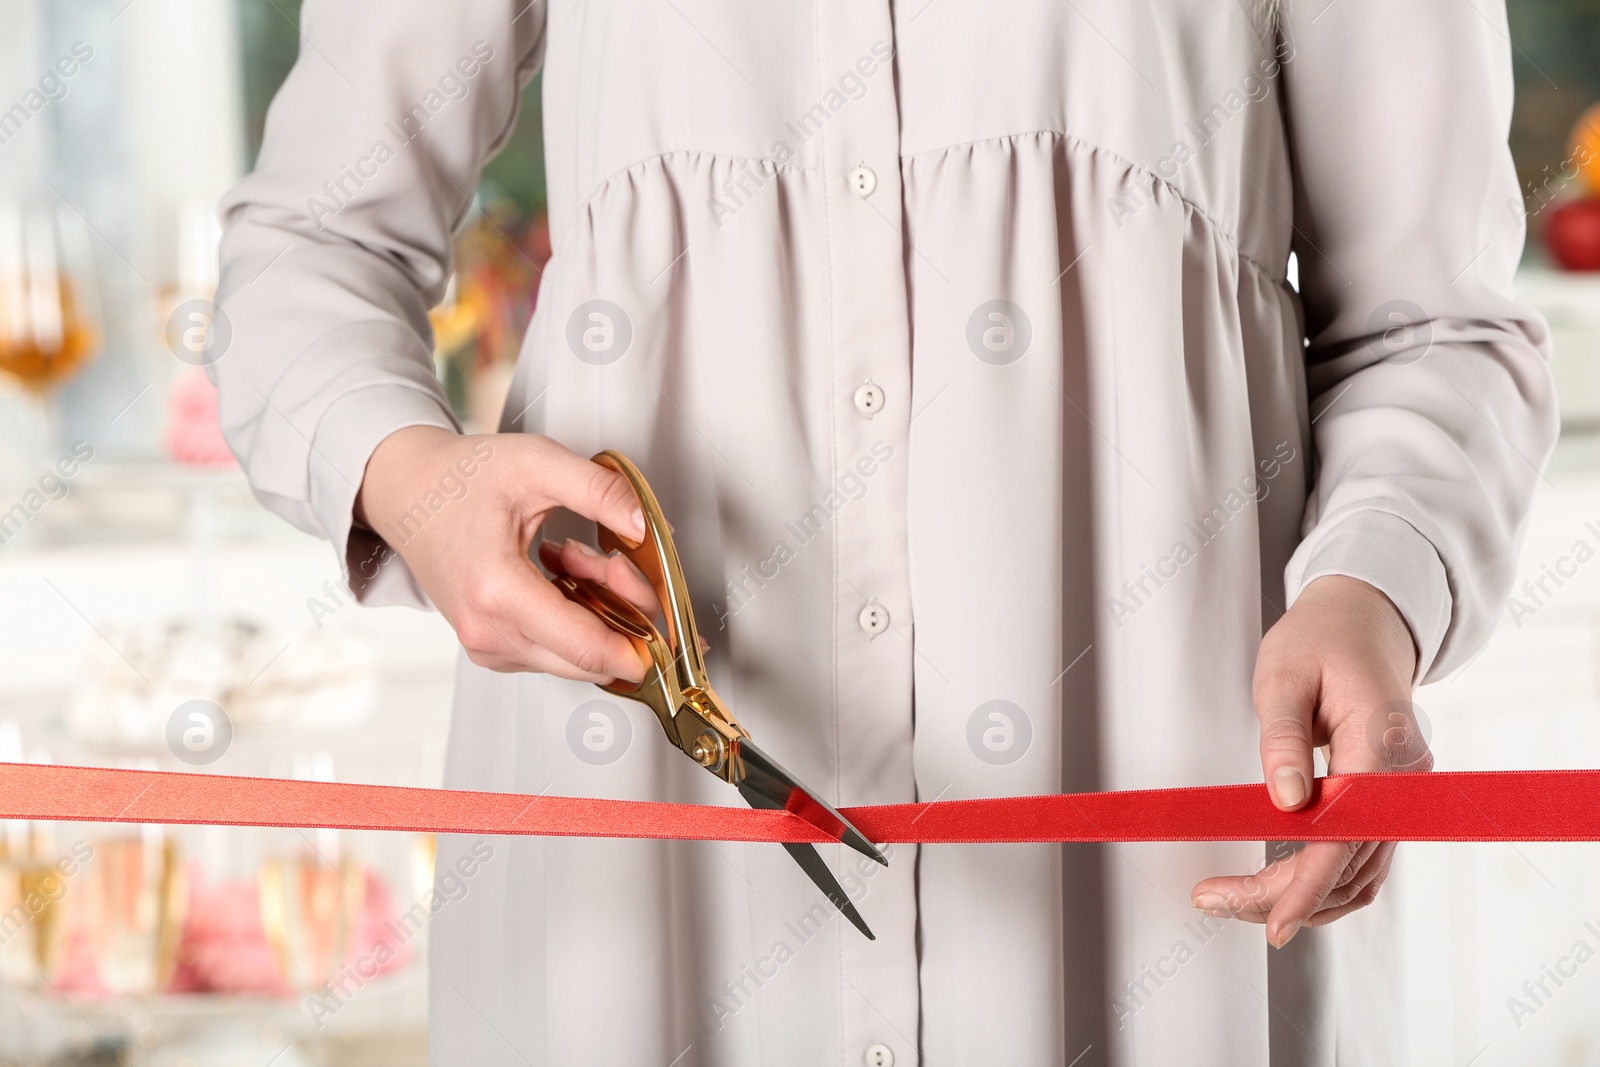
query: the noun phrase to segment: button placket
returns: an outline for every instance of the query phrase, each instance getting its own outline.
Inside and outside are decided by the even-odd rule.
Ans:
[[[911,630],[905,501],[909,445],[910,346],[902,213],[899,115],[891,3],[818,4],[819,72],[825,83],[852,69],[868,84],[823,129],[819,157],[826,170],[830,277],[830,400],[854,407],[854,414],[834,409],[830,475],[847,501],[834,518],[836,624],[840,629],[835,663],[839,719],[860,725],[854,741],[837,754],[838,803],[874,803],[915,797],[911,760]],[[914,846],[904,846],[887,869],[874,873],[851,867],[866,891],[860,902],[879,940],[843,939],[839,956],[842,972],[857,989],[873,989],[871,1002],[843,985],[840,1006],[841,1037],[852,1061],[870,1051],[886,1066],[896,1060],[884,1040],[886,1022],[902,1033],[915,1033],[919,1024]],[[893,629],[907,639],[879,639]]]

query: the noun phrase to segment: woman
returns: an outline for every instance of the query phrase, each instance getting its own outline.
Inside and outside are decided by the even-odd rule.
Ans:
[[[643,596],[624,565],[589,550],[595,520],[627,533],[635,504],[623,484],[582,457],[615,447],[642,465],[673,520],[720,692],[756,738],[838,805],[1266,780],[1281,808],[1304,805],[1318,744],[1336,772],[1430,765],[1419,744],[1392,746],[1415,684],[1461,667],[1491,632],[1533,485],[1556,430],[1543,323],[1509,296],[1523,237],[1506,137],[1512,93],[1503,12],[1454,3],[1026,2],[1001,11],[962,0],[792,4],[310,1],[301,58],[272,107],[258,169],[227,198],[223,298],[236,341],[217,369],[225,427],[263,502],[336,546],[364,603],[437,605],[464,643],[446,781],[460,788],[735,804],[735,797],[661,740],[643,709],[609,701],[590,682],[640,674],[627,644],[557,594],[527,556]],[[1379,908],[1327,930],[1315,928],[1373,901],[1394,846],[1322,844],[1279,855],[1250,844],[896,847],[886,871],[824,849],[878,937],[870,943],[837,918],[781,850],[762,845],[498,839],[463,903],[442,909],[433,928],[431,1050],[439,1064],[1396,1063],[1401,1035],[1394,916]],[[432,374],[426,309],[441,298],[478,171],[512,129],[519,89],[542,63],[552,245],[499,435],[462,438]],[[610,762],[579,740],[590,727],[633,738]],[[441,864],[473,846],[443,842]]]

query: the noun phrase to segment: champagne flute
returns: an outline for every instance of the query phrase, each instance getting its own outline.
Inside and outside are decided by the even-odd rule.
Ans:
[[[294,989],[313,989],[330,980],[348,955],[365,903],[363,867],[350,859],[340,858],[330,862],[310,847],[271,858],[261,868],[259,883],[263,926],[281,977]]]
[[[160,991],[171,977],[187,910],[187,884],[173,836],[161,825],[139,825],[133,833],[118,832],[98,843],[90,881],[89,928],[101,981],[114,994],[139,994]]]
[[[300,842],[264,863],[259,874],[259,894],[263,926],[281,977],[294,989],[312,989],[330,981],[346,958],[357,934],[365,903],[365,866],[345,855],[339,833],[330,829],[317,829],[310,838],[300,834]],[[326,752],[296,754],[290,777],[305,780],[334,781],[332,756]]]

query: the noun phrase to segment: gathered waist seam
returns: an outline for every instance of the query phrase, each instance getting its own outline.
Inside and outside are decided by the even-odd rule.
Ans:
[[[1178,187],[1151,170],[1106,147],[1061,130],[1039,129],[976,139],[924,150],[901,157],[902,166],[923,158],[991,143],[1012,143],[1028,137],[1050,137],[1111,159],[1129,171],[1145,176],[1166,190],[1190,211],[1199,217],[1232,248],[1238,260],[1265,275],[1274,282],[1281,281],[1281,272],[1268,266],[1244,250],[1237,234],[1205,209],[1183,193]],[[767,157],[724,154],[696,149],[674,149],[649,156],[617,169],[598,182],[593,189],[573,206],[572,215],[575,221],[602,194],[618,180],[632,172],[677,157],[774,167],[775,172],[814,173],[822,168],[772,163]]]

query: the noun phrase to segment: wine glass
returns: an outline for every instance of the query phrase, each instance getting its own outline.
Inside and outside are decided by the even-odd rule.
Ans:
[[[0,491],[11,496],[38,475],[38,470],[54,459],[60,447],[58,419],[49,391],[70,377],[96,353],[101,342],[100,315],[87,228],[82,218],[63,205],[58,208],[27,202],[0,200]]]
[[[66,206],[51,207],[0,202],[0,373],[10,376],[38,397],[76,372],[97,350],[100,340],[97,297],[92,281],[88,241],[83,221]]]

